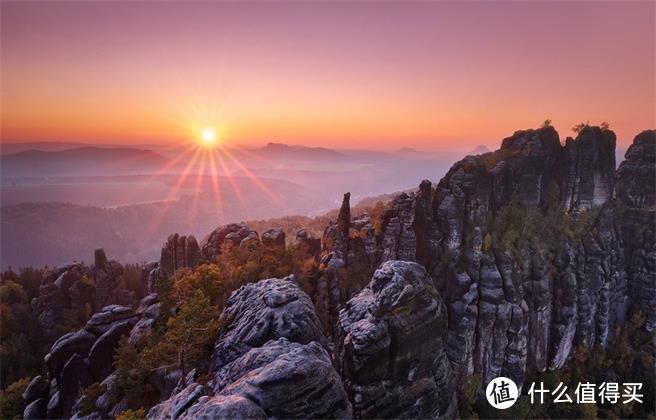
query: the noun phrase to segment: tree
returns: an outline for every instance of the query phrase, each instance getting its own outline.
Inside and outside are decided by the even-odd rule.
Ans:
[[[156,353],[165,364],[161,368],[172,367],[181,369],[183,378],[189,370],[197,365],[200,361],[209,359],[219,325],[216,307],[211,305],[209,298],[199,288],[187,301],[182,304],[178,313],[167,321],[167,329],[162,340],[157,347]]]
[[[141,360],[139,351],[132,345],[128,341],[124,335],[119,342],[118,348],[114,357],[115,377],[115,381],[113,385],[110,389],[110,398],[113,404],[118,403],[124,396],[127,400],[129,405],[138,407],[143,405],[147,402],[152,390],[148,382],[149,377],[151,372],[145,369]]]
[[[29,378],[23,378],[13,383],[0,392],[0,418],[5,419],[21,419],[26,404],[22,398],[22,394],[29,384],[30,380]]]
[[[585,129],[585,128],[590,126],[590,122],[588,121],[584,123],[582,122],[576,125],[572,128],[572,131],[578,134]]]
[[[552,125],[552,121],[551,119],[547,119],[542,123],[541,128],[545,128],[553,126]]]
[[[608,122],[604,121],[600,124],[600,128],[605,131],[610,130],[610,127]]]
[[[211,302],[215,302],[224,287],[224,277],[216,264],[202,264],[192,271],[188,269],[180,270],[177,272],[174,280],[173,291],[177,301],[182,302],[192,296],[196,290],[201,290],[205,296],[207,296]]]

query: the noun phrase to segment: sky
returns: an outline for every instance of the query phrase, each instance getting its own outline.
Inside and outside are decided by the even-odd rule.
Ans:
[[[423,149],[467,149],[479,144],[497,145],[516,130],[536,127],[549,117],[564,139],[579,121],[608,122],[618,135],[619,147],[626,147],[638,132],[655,126],[655,2],[314,2],[2,2],[0,6],[1,136],[2,142],[63,141],[94,143],[173,143],[193,137],[204,127],[215,127],[223,142],[238,145],[260,145],[270,141],[325,147],[391,149],[408,146]]]

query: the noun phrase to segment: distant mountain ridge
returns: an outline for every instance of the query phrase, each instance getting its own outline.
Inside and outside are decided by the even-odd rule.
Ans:
[[[150,150],[130,148],[105,148],[93,146],[87,146],[57,151],[28,150],[0,156],[2,178],[15,177],[57,176],[84,175],[96,175],[105,172],[116,174],[136,174],[156,170],[166,164],[168,160],[162,156]]]

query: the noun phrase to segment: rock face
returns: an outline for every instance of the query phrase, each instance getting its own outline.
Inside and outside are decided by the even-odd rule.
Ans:
[[[151,295],[142,301],[142,306],[149,308],[136,313],[130,308],[118,305],[110,305],[93,315],[84,328],[64,335],[54,343],[49,352],[45,357],[45,363],[48,369],[48,378],[37,376],[31,381],[22,398],[29,404],[24,413],[24,417],[37,416],[44,417],[44,409],[48,418],[70,417],[76,404],[85,388],[95,382],[102,382],[112,371],[113,356],[121,338],[130,335],[136,323],[146,314],[152,316],[153,307],[156,303],[156,296]],[[49,394],[49,402],[45,402]]]
[[[58,325],[62,324],[64,314],[67,310],[77,314],[89,314],[111,304],[132,305],[139,296],[129,289],[126,285],[123,268],[117,261],[109,261],[102,249],[97,249],[95,253],[94,266],[90,268],[80,263],[74,263],[51,269],[46,272],[39,287],[39,296],[32,301],[33,310],[37,315],[41,327],[47,336],[53,333]]]
[[[639,133],[616,172],[614,166],[615,135],[607,129],[586,127],[562,146],[557,132],[550,126],[518,132],[503,140],[500,150],[467,157],[456,163],[437,186],[425,179],[416,192],[399,194],[382,213],[350,217],[350,194],[345,194],[338,216],[325,230],[322,243],[301,230],[292,244],[302,257],[313,256],[321,263],[311,298],[299,289],[293,276],[250,283],[235,291],[226,303],[210,363],[209,382],[200,381],[194,371],[185,377],[178,371],[152,375],[150,382],[162,401],[148,412],[148,418],[452,418],[456,416],[455,394],[465,375],[480,374],[484,386],[494,377],[506,375],[522,387],[527,373],[562,368],[578,347],[606,346],[615,331],[637,311],[646,313],[645,330],[656,330],[656,230],[656,131]],[[26,418],[67,417],[75,412],[83,388],[93,382],[100,382],[108,389],[98,398],[92,418],[112,417],[128,407],[126,398],[116,404],[109,397],[114,381],[110,362],[121,336],[135,346],[152,332],[161,309],[156,293],[144,297],[137,309],[119,304],[104,305],[80,330],[60,337],[46,356],[47,377],[35,377],[24,393]],[[93,270],[76,263],[51,270],[44,278],[33,306],[43,327],[56,325],[64,310],[83,307],[131,299],[114,288],[125,288],[122,268],[98,250]],[[259,235],[244,224],[230,224],[214,230],[199,247],[194,238],[172,235],[164,246],[160,262],[144,268],[143,278],[151,292],[157,276],[214,259],[227,247],[250,247],[260,244]],[[261,236],[264,246],[285,247],[284,233],[272,228]],[[89,288],[91,276],[97,285]]]
[[[614,132],[596,127],[584,127],[575,141],[568,137],[564,150],[567,157],[567,166],[568,174],[565,192],[565,207],[569,210],[588,210],[595,206],[603,205],[612,197],[614,182],[616,138]]]
[[[178,268],[187,267],[193,268],[198,264],[201,258],[200,248],[194,236],[181,236],[176,233],[168,237],[167,241],[163,244],[159,264],[160,273],[166,276],[171,276]]]
[[[291,275],[284,279],[270,279],[248,284],[233,293],[227,303],[221,318],[224,325],[216,342],[212,358],[213,380],[205,386],[195,383],[190,384],[167,400],[151,409],[147,418],[300,418],[347,418],[351,416],[351,408],[340,379],[332,365],[330,357],[324,345],[325,340],[309,297],[299,289]]]
[[[368,286],[350,300],[340,314],[339,327],[339,344],[337,358],[341,373],[353,401],[354,416],[364,418],[452,418],[456,411],[455,395],[446,348],[447,315],[445,306],[425,268],[416,263],[401,261],[387,261],[376,271]]]
[[[257,233],[244,224],[229,224],[220,227],[211,232],[201,243],[201,248],[202,256],[209,261],[213,261],[221,252],[223,246],[230,247],[243,245],[244,247],[250,242],[259,242],[259,237]]]
[[[89,270],[81,264],[77,263],[71,264],[52,269],[45,273],[39,288],[39,295],[33,302],[33,308],[38,317],[39,323],[41,327],[46,334],[54,329],[56,325],[61,323],[64,309],[72,309],[74,305],[79,306],[83,306],[87,304],[93,307],[95,302],[95,297],[92,290],[90,297],[86,294],[77,294],[78,284],[83,283],[83,277],[90,278],[91,274]],[[78,288],[82,289],[83,285]]]
[[[283,279],[270,279],[248,284],[233,293],[227,302],[221,318],[222,323],[233,320],[223,327],[214,347],[212,363],[215,370],[225,365],[254,347],[260,347],[270,340],[283,337],[295,342],[306,344],[313,341],[325,344],[325,339],[311,301],[308,296],[299,289],[292,275]]]
[[[656,130],[646,130],[636,136],[632,144],[627,151],[625,155],[625,159],[620,165],[617,171],[616,178],[616,196],[625,206],[633,208],[643,208],[654,209],[656,206],[656,186],[654,182],[649,182],[656,179],[656,169],[654,165],[656,158]]]
[[[296,234],[295,240],[292,242],[291,246],[295,249],[302,255],[318,258],[321,251],[321,239],[313,236],[305,230],[301,228]]]
[[[436,187],[423,180],[417,192],[398,195],[381,216],[352,219],[346,244],[336,238],[346,236],[343,228],[349,214],[343,205],[337,222],[330,225],[324,236],[323,270],[314,299],[320,317],[330,324],[347,299],[362,288],[362,273],[371,273],[384,262],[394,260],[415,261],[425,267],[444,300],[449,316],[446,351],[456,379],[476,372],[481,375],[484,385],[498,375],[508,376],[522,385],[526,372],[560,368],[570,358],[575,347],[605,346],[617,325],[623,325],[635,309],[647,313],[646,329],[656,329],[656,286],[652,278],[656,268],[654,228],[654,131],[646,131],[637,136],[616,174],[614,156],[615,136],[609,129],[583,127],[576,139],[568,139],[564,147],[552,126],[534,130],[519,131],[504,140],[499,151],[467,157],[455,164]],[[531,233],[512,224],[527,220],[530,229],[543,222],[544,230]],[[610,203],[614,195],[620,203]]]
[[[261,236],[262,244],[273,247],[279,247],[284,248],[286,243],[285,240],[285,233],[280,229],[276,228],[272,228],[263,232]]]

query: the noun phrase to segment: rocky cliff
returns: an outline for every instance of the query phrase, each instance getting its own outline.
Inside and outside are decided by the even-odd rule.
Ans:
[[[333,231],[328,229],[323,241],[336,244],[325,251],[331,257],[346,255],[338,260],[342,275],[326,265],[322,279],[345,276],[397,259],[417,262],[425,267],[446,304],[448,313],[447,354],[456,378],[479,372],[485,384],[498,375],[508,376],[521,385],[527,372],[561,368],[577,347],[606,346],[615,326],[623,326],[631,313],[642,310],[648,317],[647,328],[653,331],[656,308],[655,296],[654,205],[655,135],[653,130],[638,134],[617,171],[614,162],[615,134],[605,128],[587,127],[561,145],[557,132],[550,126],[535,130],[519,131],[504,140],[499,151],[467,157],[456,163],[436,186],[424,180],[416,194],[402,194],[394,199],[387,211],[377,220],[365,217],[350,221],[347,245],[335,240]],[[331,291],[332,300],[316,295],[321,317],[331,320],[347,301]],[[333,280],[327,285],[347,283],[356,288],[360,283],[358,277]],[[347,224],[346,198],[336,226]]]
[[[604,348],[637,312],[645,316],[644,330],[652,334],[656,326],[656,240],[654,226],[656,207],[656,130],[638,134],[617,171],[614,162],[615,136],[609,129],[586,127],[563,144],[552,126],[518,132],[503,140],[500,150],[461,159],[437,185],[423,180],[416,193],[400,193],[382,213],[351,216],[349,193],[345,194],[337,219],[326,227],[321,243],[302,230],[289,246],[319,263],[306,294],[293,277],[264,279],[237,288],[223,306],[211,358],[203,362],[204,375],[175,371],[154,375],[150,382],[157,383],[157,403],[147,414],[149,418],[302,418],[454,418],[458,412],[456,397],[466,376],[480,374],[483,387],[495,376],[508,376],[522,386],[528,373],[562,369],[579,349]],[[60,337],[46,358],[48,375],[34,378],[25,394],[27,418],[80,416],[82,388],[96,381],[111,390],[113,379],[111,356],[124,335],[133,346],[142,345],[158,326],[161,304],[153,293],[134,308],[112,304],[100,309],[81,330]],[[241,223],[218,227],[198,245],[193,237],[172,235],[163,246],[161,260],[144,268],[151,289],[157,277],[168,278],[179,268],[193,268],[234,248],[248,250],[259,244],[285,250],[285,234],[277,228],[259,234]],[[96,304],[124,299],[111,286],[121,282],[121,269],[98,253],[93,269],[74,264],[53,270],[45,277],[35,306],[44,325],[59,316],[58,304],[72,305],[72,293],[83,295],[81,277],[92,276],[98,287],[84,301]],[[125,401],[109,401],[106,392],[96,398],[90,418],[111,417],[127,407]]]

